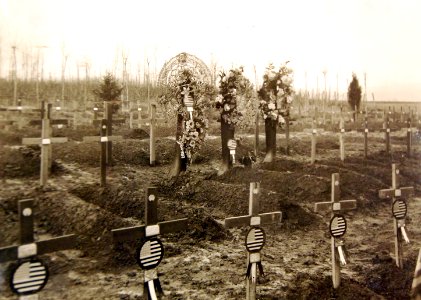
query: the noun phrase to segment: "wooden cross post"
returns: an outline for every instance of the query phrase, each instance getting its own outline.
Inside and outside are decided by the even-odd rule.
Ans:
[[[333,286],[336,290],[340,284],[340,266],[346,264],[346,258],[343,251],[344,241],[338,237],[342,236],[338,233],[343,230],[342,235],[346,232],[346,221],[344,217],[338,214],[339,213],[344,211],[356,209],[357,205],[356,200],[340,200],[339,174],[337,173],[332,174],[331,191],[331,201],[327,202],[321,202],[315,203],[315,212],[318,213],[327,211],[331,211],[331,244],[332,266],[332,276]]]
[[[412,147],[412,132],[411,123],[411,119],[412,118],[408,117],[407,122],[407,156],[410,157],[411,157],[412,153],[411,149]]]
[[[94,118],[94,122],[93,122],[95,126],[95,120],[98,120],[98,116],[99,108],[95,106],[93,108]]]
[[[155,139],[155,130],[157,121],[163,119],[157,119],[156,116],[156,107],[157,103],[153,102],[151,103],[150,104],[150,117],[146,119],[139,120],[139,124],[149,125],[150,127],[150,166],[155,166],[156,164],[156,160]]]
[[[83,137],[83,141],[86,142],[100,142],[101,144],[100,164],[101,176],[100,175],[101,179],[100,183],[102,187],[106,185],[106,174],[107,162],[106,158],[107,150],[107,144],[111,142],[111,141],[115,141],[122,140],[122,136],[108,136],[107,133],[108,122],[105,118],[101,120],[100,132],[100,136],[91,136]]]
[[[412,285],[411,295],[413,300],[421,300],[421,249],[420,249],[416,264]]]
[[[414,187],[399,187],[399,170],[396,166],[396,164],[392,164],[392,187],[389,189],[385,189],[379,190],[379,199],[392,199],[392,211],[394,218],[395,249],[395,258],[396,264],[399,268],[403,268],[403,248],[402,243],[404,239],[406,243],[410,243],[405,230],[405,218],[407,210],[407,205],[405,200],[413,195],[414,191]]]
[[[363,132],[364,136],[364,158],[367,159],[368,155],[368,135],[369,131],[368,124],[368,119],[367,115],[365,115],[364,120],[364,127],[361,129],[356,130],[359,132]]]
[[[344,136],[345,130],[344,125],[344,121],[342,117],[341,116],[340,122],[340,126],[339,126],[340,131],[339,135],[340,149],[340,158],[343,163],[345,158],[345,153]]]
[[[112,135],[112,126],[115,124],[123,124],[125,123],[125,119],[113,119],[113,114],[112,103],[106,102],[104,102],[104,115],[103,119],[106,119],[107,123],[106,125],[107,127],[107,133],[106,131],[107,136],[111,137]],[[112,156],[112,143],[111,141],[107,144],[106,161],[107,165],[112,165]],[[102,120],[93,120],[93,124],[95,127],[102,123]],[[95,111],[99,112],[99,109],[98,109],[94,111],[94,117],[95,115]]]
[[[52,152],[51,143],[64,143],[68,141],[68,138],[64,137],[51,137],[51,131],[49,113],[52,104],[48,104],[48,111],[42,110],[42,131],[41,138],[22,138],[22,145],[40,145],[41,149],[41,154],[40,177],[40,185],[44,187],[47,181],[49,170],[51,170],[52,158],[51,156]]]
[[[11,261],[18,260],[19,266],[13,271],[10,284],[14,293],[21,295],[20,299],[39,299],[36,293],[40,291],[48,281],[48,273],[47,269],[37,257],[39,255],[68,249],[75,248],[77,242],[74,234],[38,241],[34,241],[34,215],[33,210],[34,202],[32,198],[18,201],[19,225],[20,225],[19,236],[19,245],[9,246],[0,248],[0,263]],[[24,295],[28,295],[26,298]]]
[[[258,226],[261,225],[275,223],[280,223],[282,219],[282,212],[279,211],[267,213],[259,213],[259,200],[257,196],[259,193],[260,187],[260,183],[252,182],[250,185],[249,208],[249,214],[244,216],[226,218],[224,221],[224,227],[228,228],[244,226],[251,226],[251,227],[246,237],[246,247],[248,252],[247,257],[246,290],[246,300],[252,300],[256,299],[257,268],[258,268],[262,276],[263,274],[263,268],[261,262],[261,258],[260,251],[263,247],[265,242],[265,235],[264,230]]]
[[[145,202],[145,225],[139,226],[116,229],[112,229],[113,239],[116,242],[123,242],[137,240],[142,240],[141,245],[136,253],[138,263],[144,271],[144,297],[148,296],[148,299],[157,299],[156,292],[163,295],[156,268],[163,257],[163,247],[161,241],[156,237],[159,235],[181,231],[188,228],[187,218],[185,218],[169,221],[158,222],[158,200],[156,187],[148,187]]]
[[[385,132],[385,139],[386,149],[386,153],[389,154],[391,149],[390,140],[390,123],[388,114],[385,114],[385,118],[384,120],[383,127],[382,131]],[[390,114],[390,111],[389,112]]]
[[[313,164],[315,163],[316,151],[317,135],[317,131],[315,126],[316,122],[315,118],[313,118],[312,127],[311,145],[311,164]]]
[[[369,133],[368,124],[368,120],[367,116],[365,116],[364,125],[364,158],[366,159],[368,156],[368,131]]]
[[[105,101],[104,106],[104,114],[106,118],[106,135],[111,137],[112,135],[113,116],[112,105],[111,103],[106,103]],[[108,166],[112,165],[112,143],[110,140],[106,145],[106,162]],[[103,127],[103,123],[101,123],[101,127]]]

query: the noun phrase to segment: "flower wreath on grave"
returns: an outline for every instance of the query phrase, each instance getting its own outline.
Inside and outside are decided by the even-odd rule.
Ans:
[[[177,80],[169,84],[159,99],[159,103],[163,105],[167,115],[172,116],[175,114],[180,115],[186,120],[182,133],[178,138],[176,142],[180,145],[181,153],[182,157],[186,156],[190,160],[195,152],[200,149],[204,142],[208,125],[207,111],[211,105],[211,99],[214,94],[214,88],[208,84],[196,79],[191,71],[187,69],[183,69],[177,76]],[[190,119],[190,116],[183,102],[186,96],[193,100],[193,110],[192,115],[193,119]]]
[[[220,111],[221,119],[232,127],[245,127],[246,125],[250,125],[253,119],[253,114],[254,110],[252,107],[253,88],[250,82],[243,74],[243,67],[232,69],[227,73],[222,71],[219,75],[220,80],[219,83],[219,94],[216,98],[215,103],[215,107]]]
[[[259,108],[264,119],[270,119],[278,122],[279,127],[286,123],[284,118],[289,116],[289,112],[292,101],[293,88],[292,85],[293,80],[292,77],[293,70],[289,68],[288,69],[286,61],[276,72],[274,65],[270,64],[266,69],[263,79],[264,79],[262,88],[258,92],[258,96],[260,100],[259,104]]]

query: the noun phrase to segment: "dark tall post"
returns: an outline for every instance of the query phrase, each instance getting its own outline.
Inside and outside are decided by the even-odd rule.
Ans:
[[[365,118],[364,125],[365,123],[364,132],[364,158],[367,158],[368,154],[368,130],[369,132],[368,127],[368,120],[366,115]]]
[[[113,114],[112,109],[112,104],[110,103],[105,102],[105,113],[107,122],[106,127],[107,130],[106,135],[108,136],[112,136],[112,122],[113,124],[112,117]],[[111,166],[113,164],[112,153],[112,142],[108,142],[107,144],[107,148],[106,159],[107,165]]]
[[[105,186],[106,184],[106,177],[107,157],[107,144],[111,142],[102,142],[100,143],[101,147],[100,162],[101,186]],[[100,139],[102,139],[106,138],[107,134],[107,120],[103,119],[101,120]]]
[[[29,244],[34,242],[33,232],[34,230],[33,207],[33,199],[25,199],[27,200],[22,200],[18,202],[19,219],[20,227],[20,243],[21,245],[25,244]]]

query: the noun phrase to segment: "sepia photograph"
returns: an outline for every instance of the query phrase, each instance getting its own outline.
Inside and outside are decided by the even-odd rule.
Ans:
[[[136,300],[238,300],[331,300],[421,300],[421,2],[417,0],[296,0],[229,0],[165,0],[145,1],[123,0],[0,0],[0,300]]]

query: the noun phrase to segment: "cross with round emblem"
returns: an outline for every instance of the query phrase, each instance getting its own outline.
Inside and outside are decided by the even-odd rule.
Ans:
[[[34,241],[34,215],[33,211],[34,203],[34,199],[26,199],[18,201],[19,225],[20,225],[19,236],[20,245],[16,246],[8,246],[0,249],[0,263],[16,260],[18,261],[12,265],[10,279],[9,283],[11,290],[22,298],[24,297],[34,299],[38,299],[38,294],[48,282],[49,274],[47,265],[40,259],[36,256],[62,250],[70,249],[75,247],[77,242],[74,234],[44,240]]]
[[[406,200],[412,196],[414,192],[414,187],[399,187],[399,177],[400,171],[397,167],[396,164],[392,164],[392,187],[388,189],[383,189],[379,190],[379,199],[391,199],[392,211],[393,219],[394,223],[395,243],[395,260],[396,264],[399,268],[403,268],[403,247],[402,242],[410,243],[405,229],[406,225],[405,222],[405,218],[407,214],[407,204]]]
[[[340,284],[340,266],[347,264],[344,248],[344,240],[341,238],[345,235],[347,228],[347,223],[345,217],[339,213],[344,211],[356,209],[357,204],[356,200],[340,200],[339,173],[333,173],[331,180],[331,201],[327,202],[319,202],[315,203],[315,212],[318,213],[331,211],[331,219],[329,225],[329,230],[331,235],[332,277],[333,286],[336,290]]]
[[[261,275],[264,275],[261,260],[261,252],[266,240],[266,236],[264,230],[260,226],[265,224],[280,223],[282,219],[282,212],[279,211],[266,213],[259,213],[259,200],[257,196],[259,193],[260,187],[260,183],[256,182],[252,182],[250,185],[249,208],[249,214],[243,216],[226,218],[224,221],[224,227],[228,228],[246,226],[250,226],[245,239],[245,244],[247,251],[247,267],[246,276],[247,280],[246,299],[251,300],[257,299],[256,298],[257,269],[259,269]]]
[[[157,299],[157,294],[162,296],[163,292],[157,272],[157,268],[162,260],[164,255],[164,248],[162,242],[158,239],[158,235],[175,232],[187,229],[188,224],[186,218],[169,221],[158,222],[158,200],[156,187],[149,187],[146,192],[145,205],[145,225],[116,229],[112,229],[113,239],[116,242],[123,242],[136,240],[140,240],[140,244],[136,251],[136,260],[141,269],[144,271],[144,294],[148,295],[148,299]]]

